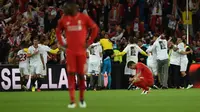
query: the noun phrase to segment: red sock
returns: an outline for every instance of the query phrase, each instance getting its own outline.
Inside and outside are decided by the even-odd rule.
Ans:
[[[82,76],[80,76],[79,82],[80,96],[79,95],[80,101],[82,101],[84,100],[84,96],[85,86],[85,79],[83,74]]]
[[[76,102],[75,101],[75,75],[68,75],[68,80],[69,92],[71,104],[72,103]]]

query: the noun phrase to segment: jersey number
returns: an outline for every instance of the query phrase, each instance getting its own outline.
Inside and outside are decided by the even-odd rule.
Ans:
[[[27,57],[27,55],[25,54],[21,54],[19,55],[20,61],[25,61]]]
[[[136,56],[136,52],[135,47],[131,47],[130,50],[131,48],[131,56]]]
[[[165,44],[164,45],[163,41],[159,41],[160,46],[161,50],[164,49],[166,49]]]
[[[90,50],[90,54],[93,55],[95,55],[95,49],[94,48],[96,47],[92,46]]]

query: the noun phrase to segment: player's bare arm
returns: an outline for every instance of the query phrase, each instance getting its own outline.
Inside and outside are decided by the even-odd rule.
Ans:
[[[141,81],[140,80],[141,71],[139,69],[139,71],[134,77],[129,79],[130,82],[133,83]]]

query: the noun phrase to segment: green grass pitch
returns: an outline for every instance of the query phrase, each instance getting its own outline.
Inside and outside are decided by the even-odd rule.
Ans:
[[[67,106],[69,100],[67,91],[51,91],[33,92],[35,93],[29,92],[0,92],[0,112],[105,112],[161,112],[200,112],[200,89],[180,90],[171,89],[169,90],[151,90],[150,94],[146,95],[141,95],[141,90],[137,90],[129,91],[125,90],[91,91],[86,91],[86,99],[88,107],[85,109],[81,109],[78,107],[75,109],[68,109]],[[77,94],[77,100],[78,98],[78,92]]]

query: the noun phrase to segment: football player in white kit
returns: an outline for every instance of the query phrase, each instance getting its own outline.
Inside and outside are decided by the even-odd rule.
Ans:
[[[181,38],[177,38],[177,42],[178,44],[177,49],[180,54],[181,54],[180,59],[180,70],[181,74],[183,83],[182,81],[183,84],[184,80],[188,80],[186,79],[185,79],[187,74],[186,73],[188,62],[187,54],[191,53],[193,51],[188,51],[186,52],[185,44],[183,42]]]
[[[35,90],[35,83],[37,79],[38,81],[38,88],[39,90],[42,84],[40,80],[40,76],[43,74],[43,70],[45,70],[45,65],[43,56],[42,52],[43,54],[43,50],[42,47],[38,45],[39,41],[38,38],[34,38],[33,41],[33,45],[28,48],[28,56],[30,59],[30,72],[33,77],[31,78],[31,82],[32,92],[36,91]]]
[[[29,89],[26,87],[30,74],[29,69],[29,58],[27,56],[27,50],[24,50],[26,46],[25,43],[26,42],[22,42],[20,45],[20,49],[22,49],[18,51],[17,55],[17,59],[19,62],[19,69],[21,76],[21,85],[22,87],[25,91]]]
[[[47,68],[46,63],[47,65],[48,52],[52,54],[57,54],[59,50],[58,48],[54,50],[52,49],[48,46],[47,47],[48,43],[48,40],[47,42],[44,38],[44,40],[41,40],[39,45],[38,43],[39,48],[40,46],[42,50],[43,59],[44,59],[45,68],[42,72],[41,76],[39,78],[41,79],[38,79],[39,84],[40,83],[43,83],[43,79],[47,74]],[[37,90],[38,92],[41,91],[39,86]]]
[[[150,49],[152,49],[153,42],[152,42],[152,46],[151,44],[146,51],[149,55],[147,59],[147,65],[152,72],[154,76],[154,83],[153,87],[157,89],[158,89],[157,85],[155,84],[158,83],[158,75],[157,64],[157,60],[156,59],[157,55],[155,50],[153,50],[150,52],[149,53]],[[154,37],[152,41],[154,41],[156,41],[157,37]]]
[[[102,48],[100,44],[100,43],[95,40],[95,43],[94,43],[88,47],[89,54],[88,65],[88,74],[92,75],[92,85],[94,90],[96,90],[96,89],[98,85],[98,78],[100,73],[102,61]]]

